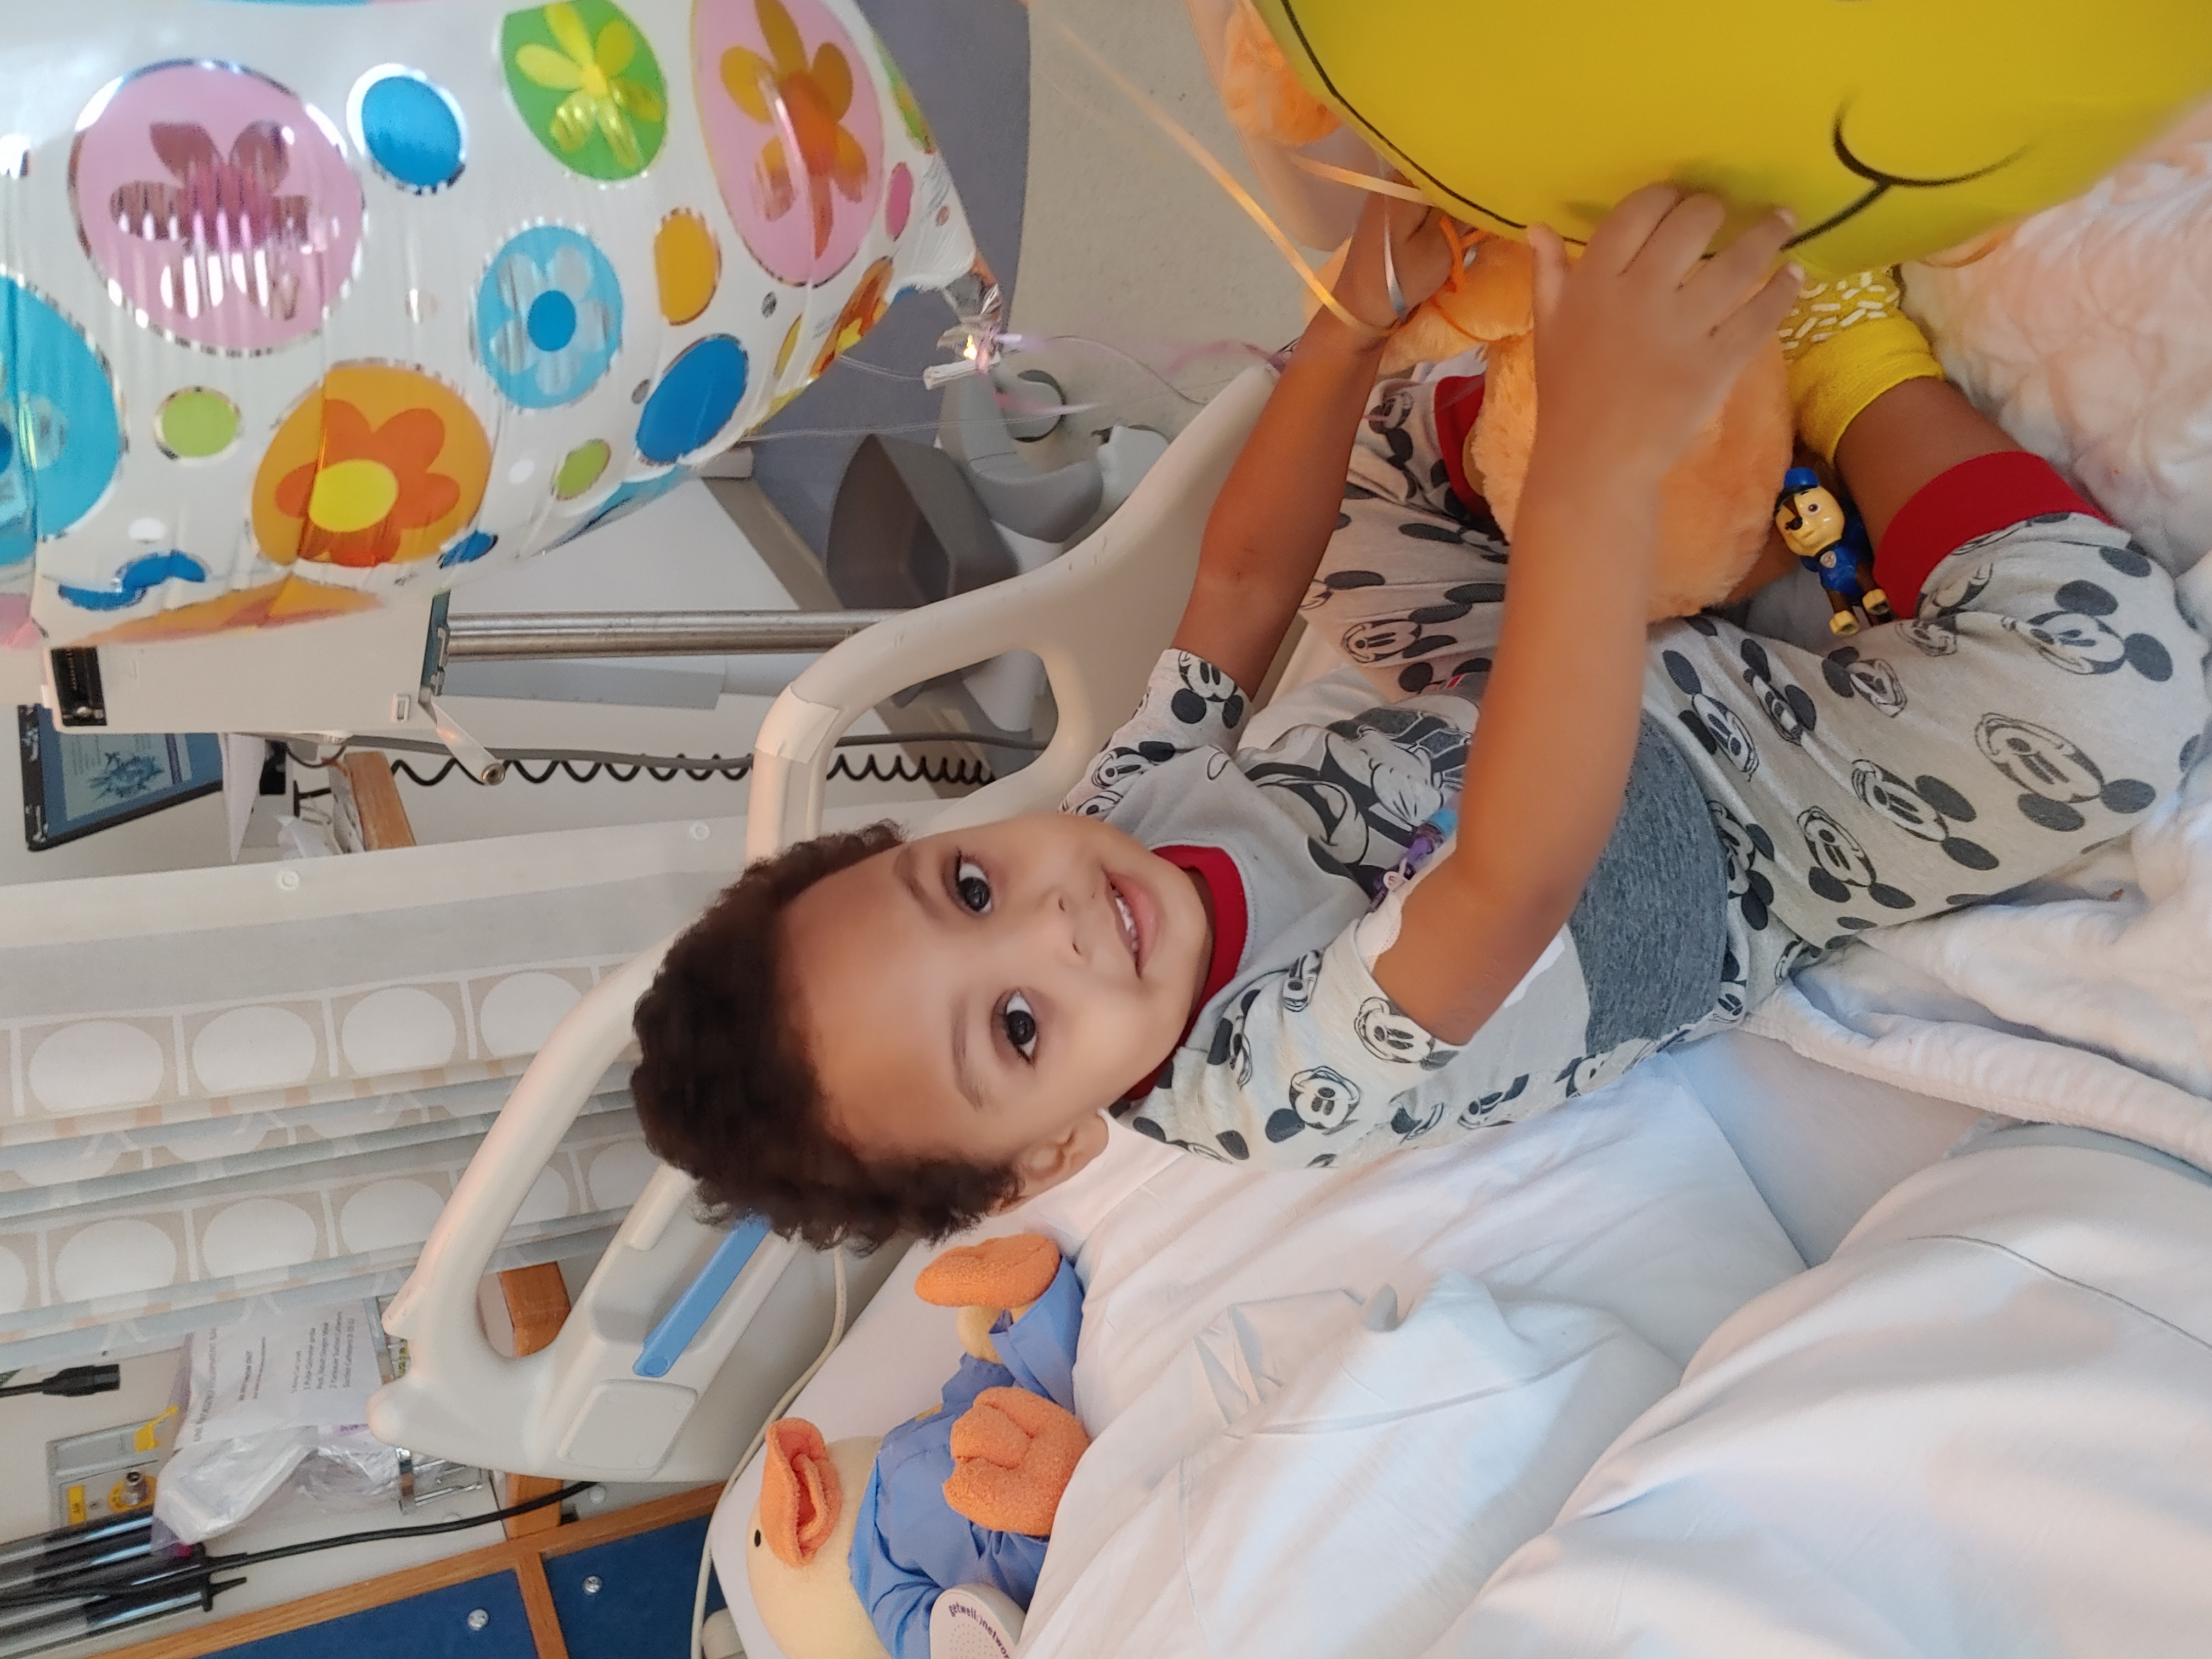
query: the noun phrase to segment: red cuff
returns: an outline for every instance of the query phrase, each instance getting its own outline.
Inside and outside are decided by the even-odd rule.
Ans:
[[[1875,578],[1898,617],[1909,619],[1917,614],[1923,586],[1936,565],[1965,544],[2022,521],[2050,514],[2080,514],[2108,522],[2104,515],[2075,492],[2044,459],[2023,450],[1985,454],[1959,464],[1922,487],[1897,514],[1886,533],[1875,561]]]
[[[1434,422],[1452,491],[1463,507],[1476,514],[1487,513],[1487,505],[1482,495],[1470,486],[1465,470],[1465,446],[1482,405],[1486,386],[1483,375],[1445,378],[1435,383],[1432,408]]]

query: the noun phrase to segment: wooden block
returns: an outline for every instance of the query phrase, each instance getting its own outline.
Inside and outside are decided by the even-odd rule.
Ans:
[[[501,1507],[513,1507],[558,1490],[564,1483],[560,1478],[523,1475],[501,1476]],[[556,1531],[562,1525],[561,1504],[548,1504],[538,1510],[507,1518],[501,1524],[508,1538],[521,1538]]]
[[[538,1352],[551,1343],[564,1323],[572,1305],[558,1264],[548,1263],[503,1271],[498,1276],[501,1292],[513,1325],[517,1358]]]
[[[498,1275],[501,1293],[513,1325],[514,1350],[518,1358],[542,1350],[556,1338],[570,1310],[570,1300],[557,1263],[506,1270]],[[556,1490],[563,1482],[555,1478],[509,1474],[503,1478],[501,1507],[510,1507]],[[561,1523],[561,1506],[550,1504],[542,1509],[507,1520],[503,1524],[509,1538],[527,1536],[557,1529]]]
[[[366,851],[414,846],[417,843],[388,762],[380,752],[362,751],[348,754],[337,761],[336,769],[343,772],[361,825]]]

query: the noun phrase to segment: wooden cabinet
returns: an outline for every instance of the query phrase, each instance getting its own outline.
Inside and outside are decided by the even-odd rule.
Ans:
[[[210,1618],[106,1656],[102,1659],[685,1659],[700,1555],[719,1489],[710,1487],[672,1496],[278,1606],[227,1618]],[[709,1597],[709,1610],[722,1605],[718,1590]]]
[[[704,1546],[708,1517],[703,1516],[565,1553],[544,1560],[544,1572],[568,1659],[643,1659],[650,1655],[684,1659],[701,1552]],[[710,1587],[709,1612],[722,1605],[717,1585]]]
[[[230,1659],[532,1659],[538,1653],[517,1572],[510,1569],[218,1650]],[[682,1659],[681,1638],[670,1658]]]

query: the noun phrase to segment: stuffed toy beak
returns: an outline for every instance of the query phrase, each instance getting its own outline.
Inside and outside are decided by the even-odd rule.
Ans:
[[[818,1428],[804,1419],[793,1418],[779,1420],[768,1431],[759,1516],[768,1548],[787,1567],[797,1569],[807,1564],[835,1533],[842,1502],[840,1480]]]

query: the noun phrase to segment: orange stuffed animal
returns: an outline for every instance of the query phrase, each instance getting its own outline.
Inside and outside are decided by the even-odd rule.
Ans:
[[[1791,568],[1785,550],[1769,560],[1772,504],[1792,457],[1793,431],[1780,346],[1765,345],[1742,374],[1720,413],[1664,482],[1650,614],[1653,619],[1694,613]],[[1533,258],[1526,243],[1468,232],[1475,250],[1472,264],[1410,316],[1385,349],[1383,373],[1401,373],[1418,363],[1454,356],[1479,343],[1487,347],[1486,383],[1481,409],[1468,440],[1465,473],[1479,483],[1501,529],[1512,532],[1538,421],[1533,311]]]
[[[1779,343],[1764,349],[1744,372],[1723,410],[1664,483],[1650,617],[1686,615],[1745,592],[1795,566],[1772,531],[1771,507],[1792,457],[1793,431]],[[1474,247],[1474,261],[1406,320],[1385,350],[1384,374],[1458,356],[1477,343],[1488,348],[1485,399],[1462,457],[1468,478],[1478,480],[1500,528],[1511,535],[1536,427],[1532,258],[1525,243],[1467,229],[1460,238]],[[1231,120],[1249,138],[1291,150],[1324,137],[1339,125],[1335,114],[1305,88],[1248,1],[1237,0],[1228,21],[1219,88]],[[1331,282],[1343,258],[1341,251],[1321,275]]]

